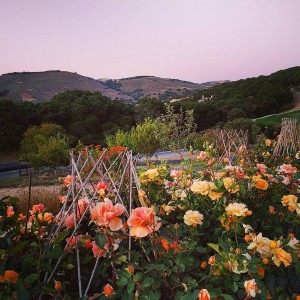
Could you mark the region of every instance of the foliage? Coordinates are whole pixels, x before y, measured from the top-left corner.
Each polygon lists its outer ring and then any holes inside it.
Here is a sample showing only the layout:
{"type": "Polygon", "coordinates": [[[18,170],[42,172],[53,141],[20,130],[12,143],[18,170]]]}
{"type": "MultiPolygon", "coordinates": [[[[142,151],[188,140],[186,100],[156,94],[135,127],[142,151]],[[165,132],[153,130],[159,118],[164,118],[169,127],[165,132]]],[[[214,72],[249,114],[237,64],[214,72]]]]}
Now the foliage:
{"type": "Polygon", "coordinates": [[[253,144],[256,143],[256,138],[260,130],[260,127],[254,122],[250,119],[243,118],[239,118],[237,119],[236,119],[226,123],[224,127],[224,128],[228,129],[232,129],[243,130],[248,131],[248,135],[251,143],[253,144]]]}
{"type": "Polygon", "coordinates": [[[168,149],[177,152],[182,153],[183,150],[187,150],[191,142],[191,134],[196,130],[196,124],[194,123],[193,110],[184,111],[181,109],[179,113],[175,113],[174,107],[170,105],[166,105],[166,115],[161,115],[158,119],[158,125],[156,135],[157,133],[157,138],[160,144],[163,149],[168,149]]]}
{"type": "Polygon", "coordinates": [[[156,133],[159,129],[158,121],[147,118],[143,123],[139,124],[135,127],[132,128],[130,134],[133,145],[133,149],[134,149],[136,153],[144,154],[147,156],[151,157],[157,149],[159,149],[160,145],[159,141],[157,137],[156,133]]]}
{"type": "Polygon", "coordinates": [[[159,117],[160,115],[165,113],[165,107],[164,103],[160,100],[155,98],[142,98],[135,106],[134,110],[135,110],[136,119],[138,123],[142,123],[146,118],[155,119],[159,117]]]}
{"type": "Polygon", "coordinates": [[[26,102],[22,103],[15,102],[7,100],[0,100],[0,139],[1,141],[0,146],[0,150],[12,150],[19,149],[21,140],[24,133],[28,127],[37,123],[38,121],[38,117],[36,111],[36,107],[31,103],[26,102]]]}
{"type": "MultiPolygon", "coordinates": [[[[206,143],[197,160],[188,162],[180,169],[172,169],[167,165],[152,166],[148,169],[139,171],[142,187],[136,200],[145,206],[136,206],[128,217],[122,204],[114,204],[108,199],[114,196],[106,189],[110,182],[100,182],[94,185],[98,200],[89,207],[86,196],[78,199],[77,208],[78,216],[52,216],[41,206],[37,205],[30,210],[26,231],[26,219],[17,210],[16,199],[6,197],[0,200],[1,227],[0,248],[3,263],[0,272],[0,292],[2,298],[22,295],[23,299],[34,299],[41,291],[55,298],[71,299],[78,298],[78,279],[76,273],[76,256],[80,256],[83,288],[87,286],[91,271],[95,270],[95,278],[92,282],[88,295],[95,295],[95,299],[134,299],[197,299],[200,290],[200,295],[210,294],[211,299],[271,299],[294,299],[300,290],[300,226],[299,179],[300,153],[275,161],[270,154],[274,148],[275,141],[263,140],[254,149],[235,161],[235,166],[228,165],[225,161],[220,162],[212,145],[206,143]],[[60,222],[64,222],[64,230],[48,242],[48,232],[60,222]],[[43,284],[44,272],[51,273],[56,262],[62,256],[53,279],[43,284]],[[81,215],[84,220],[76,233],[71,235],[74,223],[81,215]],[[129,236],[132,242],[129,250],[129,236]]],[[[64,181],[65,190],[72,182],[72,176],[67,176],[64,181]]],[[[69,206],[66,189],[65,196],[60,198],[64,205],[69,206]]]]}
{"type": "Polygon", "coordinates": [[[33,167],[38,168],[45,166],[54,167],[68,164],[69,160],[68,154],[70,138],[66,133],[66,132],[61,126],[54,124],[45,123],[40,126],[35,126],[30,128],[25,132],[24,137],[21,143],[21,159],[24,160],[29,161],[33,167]]]}

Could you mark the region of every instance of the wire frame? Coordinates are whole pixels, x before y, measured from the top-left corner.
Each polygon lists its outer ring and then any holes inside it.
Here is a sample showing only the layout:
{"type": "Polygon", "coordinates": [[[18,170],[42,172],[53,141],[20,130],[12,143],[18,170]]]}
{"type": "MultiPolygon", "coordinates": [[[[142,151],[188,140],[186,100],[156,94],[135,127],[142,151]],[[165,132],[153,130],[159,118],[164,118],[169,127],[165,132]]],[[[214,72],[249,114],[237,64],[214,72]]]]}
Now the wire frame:
{"type": "MultiPolygon", "coordinates": [[[[85,151],[85,155],[81,153],[77,156],[70,152],[71,171],[72,180],[67,191],[66,199],[58,215],[56,224],[53,228],[48,237],[50,243],[53,243],[60,234],[66,230],[64,223],[67,216],[73,213],[74,217],[74,227],[68,236],[69,240],[66,244],[63,252],[57,260],[49,260],[49,264],[52,266],[52,271],[45,274],[44,281],[45,284],[49,283],[54,277],[66,254],[66,249],[69,247],[71,239],[77,235],[80,227],[89,215],[93,206],[97,204],[99,197],[95,188],[95,182],[106,181],[108,193],[112,202],[124,204],[125,210],[125,214],[128,218],[132,208],[139,205],[139,202],[133,203],[133,199],[138,199],[137,194],[140,189],[140,184],[136,169],[136,160],[131,151],[125,150],[115,155],[114,159],[106,159],[109,153],[107,149],[103,149],[101,154],[96,160],[90,151],[85,151]],[[82,198],[88,199],[88,203],[78,220],[78,200],[82,198]]],[[[82,281],[81,262],[79,251],[78,242],[76,238],[75,249],[77,267],[78,289],[79,297],[87,296],[98,265],[100,256],[95,258],[95,264],[87,284],[83,285],[82,281]]],[[[130,259],[131,239],[129,235],[129,250],[128,259],[130,259]]],[[[39,299],[43,299],[43,293],[41,293],[39,299]]]]}
{"type": "Polygon", "coordinates": [[[282,118],[281,131],[276,145],[274,151],[274,156],[288,155],[288,156],[300,150],[300,131],[298,127],[297,126],[297,120],[293,118],[282,118]]]}
{"type": "Polygon", "coordinates": [[[226,158],[229,162],[229,164],[232,164],[234,159],[240,156],[240,154],[245,152],[247,148],[248,144],[248,131],[231,129],[214,129],[213,131],[215,136],[216,146],[218,153],[220,161],[226,158]]]}

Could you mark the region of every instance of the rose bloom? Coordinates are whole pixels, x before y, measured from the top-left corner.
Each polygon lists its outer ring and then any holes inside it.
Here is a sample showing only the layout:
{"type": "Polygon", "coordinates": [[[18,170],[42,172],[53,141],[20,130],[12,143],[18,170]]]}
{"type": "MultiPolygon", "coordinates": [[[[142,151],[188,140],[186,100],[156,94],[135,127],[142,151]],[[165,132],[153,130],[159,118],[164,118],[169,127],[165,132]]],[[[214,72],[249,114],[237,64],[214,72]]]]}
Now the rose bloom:
{"type": "Polygon", "coordinates": [[[297,209],[297,197],[293,195],[287,195],[282,197],[282,201],[281,201],[283,206],[288,206],[288,207],[290,211],[295,211],[293,210],[297,209]]]}
{"type": "Polygon", "coordinates": [[[60,198],[59,199],[60,203],[65,203],[65,202],[67,199],[67,197],[62,195],[58,197],[60,198]]]}
{"type": "Polygon", "coordinates": [[[241,203],[230,203],[225,209],[227,213],[228,214],[237,216],[241,216],[247,213],[248,211],[248,209],[245,204],[241,203]]]}
{"type": "Polygon", "coordinates": [[[212,265],[216,264],[216,261],[215,256],[210,256],[208,260],[208,264],[212,265]]]}
{"type": "Polygon", "coordinates": [[[199,300],[210,300],[210,296],[208,291],[205,289],[201,289],[198,296],[199,296],[199,300]]]}
{"type": "Polygon", "coordinates": [[[45,212],[47,213],[42,213],[38,214],[38,217],[39,221],[43,222],[47,222],[49,224],[52,222],[53,218],[53,217],[52,213],[49,213],[45,212]]]}
{"type": "Polygon", "coordinates": [[[265,164],[258,164],[256,165],[259,170],[262,174],[265,174],[267,172],[267,168],[265,164]]]}
{"type": "Polygon", "coordinates": [[[190,188],[193,193],[198,194],[204,195],[208,195],[210,190],[210,186],[208,182],[206,181],[204,181],[194,180],[192,186],[190,188]]]}
{"type": "Polygon", "coordinates": [[[266,180],[262,179],[259,180],[255,182],[255,187],[259,189],[266,190],[267,190],[268,186],[268,182],[266,180]]]}
{"type": "Polygon", "coordinates": [[[147,183],[149,181],[153,180],[160,175],[159,174],[159,173],[157,169],[155,167],[154,169],[150,169],[140,175],[142,183],[147,183]]]}
{"type": "Polygon", "coordinates": [[[112,201],[105,197],[104,202],[97,203],[97,205],[92,209],[91,214],[91,219],[96,222],[99,226],[109,226],[110,230],[115,231],[119,230],[123,225],[122,219],[118,218],[125,210],[125,208],[122,204],[118,203],[114,205],[113,205],[112,201]]]}
{"type": "Polygon", "coordinates": [[[230,177],[225,177],[223,180],[224,187],[229,191],[227,192],[234,193],[235,193],[239,191],[239,185],[236,184],[234,180],[230,177]]]}
{"type": "Polygon", "coordinates": [[[64,221],[65,225],[67,228],[71,228],[74,227],[75,222],[74,219],[74,213],[71,214],[66,216],[64,221]]]}
{"type": "Polygon", "coordinates": [[[65,177],[64,180],[63,185],[64,187],[68,187],[72,182],[72,177],[73,176],[69,175],[65,177]]]}
{"type": "Polygon", "coordinates": [[[93,241],[91,242],[92,248],[92,250],[94,257],[98,257],[98,256],[102,257],[106,257],[107,251],[107,245],[104,246],[104,249],[99,248],[95,241],[93,241]]]}
{"type": "Polygon", "coordinates": [[[209,182],[210,190],[208,195],[211,199],[212,200],[217,200],[221,199],[221,198],[223,194],[224,193],[213,191],[213,190],[217,189],[217,187],[213,182],[209,182]]]}
{"type": "Polygon", "coordinates": [[[162,224],[157,222],[157,219],[152,212],[152,209],[147,207],[138,207],[132,211],[127,223],[130,228],[130,234],[131,236],[135,236],[141,238],[141,237],[145,237],[151,233],[158,230],[162,224]]]}
{"type": "Polygon", "coordinates": [[[290,253],[288,253],[281,248],[277,247],[278,248],[273,249],[273,255],[272,259],[273,259],[274,263],[278,268],[282,262],[285,266],[286,267],[290,265],[292,261],[292,258],[290,253]]]}
{"type": "Polygon", "coordinates": [[[8,282],[15,283],[17,282],[19,278],[19,274],[16,272],[12,270],[9,270],[5,271],[5,272],[3,276],[0,276],[0,283],[8,282]]]}
{"type": "Polygon", "coordinates": [[[298,169],[294,167],[290,164],[285,164],[281,165],[278,169],[278,171],[281,173],[292,174],[296,172],[297,170],[298,169]]]}
{"type": "Polygon", "coordinates": [[[55,283],[55,288],[54,286],[55,290],[59,291],[60,289],[61,291],[62,285],[60,281],[55,281],[54,279],[55,283]]]}
{"type": "Polygon", "coordinates": [[[182,173],[182,171],[173,169],[172,171],[171,169],[170,175],[173,179],[174,177],[174,179],[179,177],[182,173]]]}
{"type": "Polygon", "coordinates": [[[9,218],[13,216],[15,214],[13,206],[8,206],[6,212],[7,217],[9,218]]]}
{"type": "Polygon", "coordinates": [[[195,227],[199,224],[200,225],[202,225],[203,215],[201,214],[197,211],[188,210],[185,214],[184,217],[184,222],[186,225],[195,227]]]}
{"type": "Polygon", "coordinates": [[[256,297],[256,293],[260,292],[259,291],[259,289],[255,280],[256,279],[252,279],[244,282],[244,287],[246,291],[247,295],[247,297],[256,297]]]}
{"type": "Polygon", "coordinates": [[[262,233],[260,233],[255,237],[254,237],[252,242],[250,244],[247,249],[252,250],[252,249],[256,249],[256,251],[260,253],[262,258],[270,257],[272,254],[272,252],[270,246],[270,241],[269,239],[262,236],[262,233]]]}
{"type": "Polygon", "coordinates": [[[114,291],[111,285],[110,284],[106,284],[103,290],[106,297],[110,296],[113,292],[114,291]]]}
{"type": "Polygon", "coordinates": [[[270,139],[266,139],[265,141],[265,145],[268,146],[270,146],[272,142],[271,141],[270,139]]]}
{"type": "Polygon", "coordinates": [[[202,160],[200,161],[205,161],[207,158],[207,152],[205,151],[200,151],[199,156],[198,154],[197,159],[202,160]]]}
{"type": "Polygon", "coordinates": [[[44,210],[44,205],[42,204],[36,204],[38,205],[33,205],[32,207],[32,211],[31,209],[30,212],[32,214],[38,213],[42,213],[44,210]]]}
{"type": "Polygon", "coordinates": [[[81,198],[83,199],[79,199],[78,202],[78,211],[80,215],[84,215],[83,214],[88,206],[89,204],[89,200],[85,198],[81,198]]]}
{"type": "Polygon", "coordinates": [[[99,181],[95,187],[96,192],[101,196],[105,196],[106,194],[107,185],[105,181],[101,181],[100,183],[99,181]]]}

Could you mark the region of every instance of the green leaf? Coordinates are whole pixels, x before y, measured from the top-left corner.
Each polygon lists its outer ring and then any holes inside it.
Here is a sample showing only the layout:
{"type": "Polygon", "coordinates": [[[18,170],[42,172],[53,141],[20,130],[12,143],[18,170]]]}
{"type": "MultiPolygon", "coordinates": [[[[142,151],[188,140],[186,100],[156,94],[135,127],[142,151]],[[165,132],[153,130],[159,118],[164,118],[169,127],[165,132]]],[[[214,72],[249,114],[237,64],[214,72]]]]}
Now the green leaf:
{"type": "Polygon", "coordinates": [[[127,287],[127,291],[130,295],[133,291],[135,286],[135,284],[133,281],[129,281],[127,287]]]}
{"type": "Polygon", "coordinates": [[[206,253],[207,251],[207,249],[203,247],[196,247],[195,250],[199,253],[206,253]]]}
{"type": "Polygon", "coordinates": [[[219,253],[220,251],[219,249],[219,245],[211,243],[206,244],[217,252],[219,253]]]}
{"type": "Polygon", "coordinates": [[[104,248],[106,241],[106,237],[104,233],[101,233],[97,234],[97,235],[95,239],[95,241],[98,247],[102,249],[104,248]]]}
{"type": "Polygon", "coordinates": [[[54,244],[58,244],[62,241],[65,240],[69,233],[69,231],[62,231],[64,232],[60,232],[56,237],[54,241],[54,244]]]}
{"type": "Polygon", "coordinates": [[[17,299],[20,300],[28,300],[29,298],[29,293],[27,289],[23,289],[18,291],[17,299]]]}
{"type": "Polygon", "coordinates": [[[226,300],[233,300],[235,299],[231,296],[227,294],[222,294],[219,296],[221,296],[226,300]]]}
{"type": "Polygon", "coordinates": [[[142,286],[146,288],[151,286],[152,285],[154,281],[153,278],[149,277],[145,278],[145,279],[142,284],[142,286]]]}
{"type": "Polygon", "coordinates": [[[11,250],[7,252],[9,253],[7,253],[9,257],[16,255],[17,253],[18,252],[26,246],[29,242],[27,241],[23,241],[19,243],[11,250]]]}
{"type": "Polygon", "coordinates": [[[137,272],[134,276],[134,280],[136,281],[140,281],[142,277],[143,274],[141,272],[137,272]]]}
{"type": "Polygon", "coordinates": [[[128,278],[124,277],[119,277],[116,283],[118,286],[125,286],[128,282],[128,278]]]}
{"type": "Polygon", "coordinates": [[[30,285],[31,284],[37,280],[39,279],[39,274],[35,273],[33,273],[26,277],[24,281],[26,285],[30,285]]]}

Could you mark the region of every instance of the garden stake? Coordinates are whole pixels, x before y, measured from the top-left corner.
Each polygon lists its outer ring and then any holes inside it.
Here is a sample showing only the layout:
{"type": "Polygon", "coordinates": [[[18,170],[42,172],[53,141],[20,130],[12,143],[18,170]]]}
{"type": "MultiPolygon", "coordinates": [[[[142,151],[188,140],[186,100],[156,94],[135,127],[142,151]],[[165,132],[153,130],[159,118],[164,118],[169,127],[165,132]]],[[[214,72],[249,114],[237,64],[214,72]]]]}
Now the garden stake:
{"type": "Polygon", "coordinates": [[[29,192],[27,206],[26,219],[24,235],[24,241],[26,240],[27,224],[28,224],[29,214],[31,198],[31,194],[32,178],[32,172],[30,172],[29,175],[29,192]]]}

